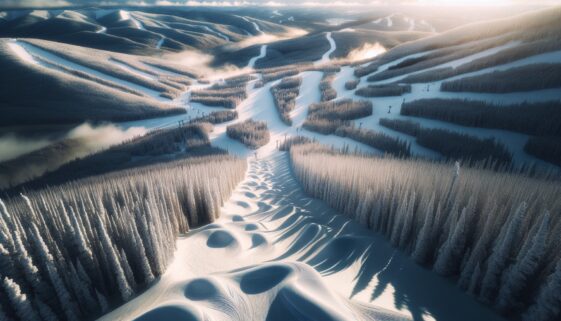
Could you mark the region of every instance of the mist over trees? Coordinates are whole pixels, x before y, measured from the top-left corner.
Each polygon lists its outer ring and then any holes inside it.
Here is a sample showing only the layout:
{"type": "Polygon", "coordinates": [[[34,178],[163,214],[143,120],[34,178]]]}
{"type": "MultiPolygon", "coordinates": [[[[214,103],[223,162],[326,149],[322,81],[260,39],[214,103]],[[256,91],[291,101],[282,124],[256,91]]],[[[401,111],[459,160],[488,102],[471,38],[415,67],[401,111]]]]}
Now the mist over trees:
{"type": "Polygon", "coordinates": [[[293,171],[307,193],[325,201],[331,206],[368,228],[385,235],[393,245],[408,254],[416,261],[457,282],[460,288],[509,317],[522,315],[524,321],[551,321],[560,318],[561,288],[561,246],[558,240],[560,217],[551,213],[561,213],[561,186],[558,181],[533,178],[524,173],[516,174],[497,172],[480,167],[461,168],[459,164],[435,163],[417,160],[406,160],[341,154],[316,145],[296,145],[290,149],[293,171]]]}
{"type": "Polygon", "coordinates": [[[0,295],[7,299],[0,302],[0,316],[5,320],[83,320],[97,316],[120,302],[127,301],[161,275],[172,258],[176,237],[194,227],[211,222],[219,215],[219,208],[245,173],[246,161],[226,156],[215,156],[158,165],[86,179],[29,193],[0,202],[0,295]]]}

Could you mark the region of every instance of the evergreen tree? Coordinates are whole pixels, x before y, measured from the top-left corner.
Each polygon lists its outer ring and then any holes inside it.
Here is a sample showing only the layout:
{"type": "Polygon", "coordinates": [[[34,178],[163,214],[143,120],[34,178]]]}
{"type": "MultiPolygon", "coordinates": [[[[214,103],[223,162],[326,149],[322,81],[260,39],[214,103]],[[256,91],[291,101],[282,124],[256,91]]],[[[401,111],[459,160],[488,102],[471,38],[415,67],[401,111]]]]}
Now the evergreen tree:
{"type": "Polygon", "coordinates": [[[26,294],[22,293],[19,285],[9,278],[5,277],[3,281],[3,286],[8,298],[17,314],[17,315],[21,320],[32,321],[40,321],[40,320],[34,308],[31,303],[28,299],[26,294]]]}

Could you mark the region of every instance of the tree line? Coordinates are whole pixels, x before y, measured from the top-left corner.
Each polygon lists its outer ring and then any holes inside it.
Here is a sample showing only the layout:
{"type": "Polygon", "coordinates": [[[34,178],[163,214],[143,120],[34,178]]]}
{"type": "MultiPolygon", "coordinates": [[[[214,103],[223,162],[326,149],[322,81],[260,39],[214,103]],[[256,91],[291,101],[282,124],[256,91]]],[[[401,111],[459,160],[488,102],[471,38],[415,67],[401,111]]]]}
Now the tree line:
{"type": "Polygon", "coordinates": [[[271,86],[270,90],[273,97],[274,103],[279,113],[281,120],[287,125],[292,126],[292,120],[290,116],[290,112],[295,109],[296,103],[296,98],[298,97],[300,90],[300,86],[302,81],[302,77],[290,77],[288,78],[283,78],[277,85],[271,86]]]}
{"type": "Polygon", "coordinates": [[[249,118],[248,120],[231,125],[227,126],[226,132],[228,137],[235,139],[239,141],[248,147],[252,149],[257,149],[262,146],[268,143],[270,139],[270,134],[266,122],[260,121],[255,121],[249,118]]]}
{"type": "Polygon", "coordinates": [[[239,181],[244,177],[247,162],[228,156],[214,156],[157,165],[99,176],[27,193],[21,196],[0,201],[0,297],[0,320],[82,320],[97,316],[121,302],[127,301],[148,286],[164,272],[173,255],[176,237],[194,227],[211,222],[219,215],[219,208],[239,181]]]}
{"type": "Polygon", "coordinates": [[[441,128],[424,128],[418,123],[409,120],[389,119],[382,118],[379,122],[382,126],[416,137],[416,142],[420,145],[438,152],[444,156],[447,160],[462,160],[468,163],[473,163],[486,162],[498,167],[509,166],[512,161],[512,154],[505,145],[497,141],[493,138],[482,138],[441,128]]]}
{"type": "Polygon", "coordinates": [[[451,277],[461,289],[505,315],[528,321],[557,321],[561,311],[561,244],[557,242],[561,224],[561,202],[559,198],[561,187],[557,181],[532,178],[528,175],[497,172],[482,167],[460,168],[459,163],[443,163],[342,154],[315,146],[301,145],[292,147],[290,154],[294,173],[308,193],[327,202],[330,206],[353,218],[366,227],[386,236],[393,245],[408,254],[417,262],[444,276],[451,277]]]}

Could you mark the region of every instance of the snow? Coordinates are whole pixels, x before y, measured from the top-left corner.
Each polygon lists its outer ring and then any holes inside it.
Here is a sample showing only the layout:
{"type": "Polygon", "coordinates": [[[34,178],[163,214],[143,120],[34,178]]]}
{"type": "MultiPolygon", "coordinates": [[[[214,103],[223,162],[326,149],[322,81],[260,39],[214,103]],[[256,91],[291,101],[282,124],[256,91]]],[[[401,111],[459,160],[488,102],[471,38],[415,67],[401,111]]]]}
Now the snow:
{"type": "Polygon", "coordinates": [[[454,320],[458,321],[485,320],[491,321],[502,320],[497,314],[476,302],[451,282],[412,262],[406,255],[394,250],[384,238],[329,208],[325,203],[307,196],[292,175],[287,153],[276,153],[248,161],[249,168],[244,181],[238,185],[232,196],[221,209],[221,218],[211,224],[192,231],[178,240],[174,260],[156,284],[136,298],[100,319],[104,320],[268,320],[272,321],[289,320],[454,320]]]}
{"type": "Polygon", "coordinates": [[[185,77],[189,79],[193,79],[182,74],[178,73],[155,66],[151,64],[145,63],[143,63],[144,67],[145,67],[156,73],[164,75],[180,77],[185,77]]]}
{"type": "Polygon", "coordinates": [[[429,23],[425,20],[421,20],[421,24],[429,28],[429,29],[432,33],[436,33],[436,29],[429,23]]]}
{"type": "Polygon", "coordinates": [[[22,45],[22,43],[17,41],[16,39],[11,39],[8,43],[8,47],[22,60],[27,63],[37,65],[39,64],[39,62],[33,58],[33,56],[28,53],[22,45]]]}
{"type": "Polygon", "coordinates": [[[106,33],[107,29],[106,27],[102,26],[101,26],[99,30],[96,31],[96,33],[100,33],[101,34],[106,33]]]}
{"type": "Polygon", "coordinates": [[[267,45],[261,45],[260,50],[260,54],[250,59],[248,63],[248,68],[254,68],[257,61],[265,57],[267,52],[267,45]]]}
{"type": "Polygon", "coordinates": [[[127,87],[131,89],[145,94],[157,100],[164,101],[169,101],[169,100],[160,96],[160,92],[110,75],[101,72],[96,70],[70,61],[44,50],[26,42],[16,41],[18,42],[11,42],[13,50],[24,60],[30,63],[37,64],[37,62],[32,56],[37,56],[49,62],[55,63],[71,69],[87,73],[93,76],[127,87]]]}
{"type": "Polygon", "coordinates": [[[161,38],[156,45],[156,49],[160,49],[164,42],[166,38],[163,36],[161,36],[161,38]]]}
{"type": "Polygon", "coordinates": [[[385,133],[405,140],[411,143],[412,154],[430,158],[442,158],[440,154],[418,145],[414,137],[397,132],[379,125],[379,118],[389,118],[408,119],[420,123],[423,127],[432,128],[442,128],[482,138],[492,137],[506,146],[513,154],[515,164],[533,163],[546,168],[550,167],[550,165],[524,152],[523,147],[530,136],[510,131],[461,126],[451,123],[423,118],[403,116],[400,115],[402,101],[409,101],[432,98],[465,99],[481,100],[496,103],[506,104],[519,103],[526,101],[548,101],[554,99],[561,99],[561,93],[558,89],[554,89],[531,92],[521,92],[505,94],[450,93],[446,92],[441,92],[439,86],[429,84],[429,91],[426,90],[428,84],[413,84],[411,93],[395,97],[385,97],[367,98],[356,96],[353,91],[349,91],[344,88],[345,82],[354,78],[353,67],[344,67],[334,80],[333,85],[338,94],[338,98],[349,98],[357,100],[370,100],[374,106],[373,115],[355,121],[355,124],[362,123],[362,127],[385,133]],[[388,106],[392,106],[391,113],[388,113],[388,106]]]}
{"type": "Polygon", "coordinates": [[[330,18],[325,21],[331,26],[339,26],[345,23],[353,21],[353,20],[341,18],[330,18]]]}
{"type": "Polygon", "coordinates": [[[150,80],[157,80],[157,76],[156,78],[155,76],[138,69],[132,67],[126,64],[120,62],[111,58],[109,61],[111,63],[117,67],[121,69],[138,77],[150,80]]]}
{"type": "Polygon", "coordinates": [[[336,44],[333,38],[332,37],[332,33],[327,31],[326,36],[330,46],[330,49],[324,54],[320,60],[314,63],[318,65],[328,63],[330,60],[330,56],[336,49],[336,44]]]}
{"type": "Polygon", "coordinates": [[[257,33],[263,33],[259,26],[256,22],[250,20],[249,18],[245,17],[240,17],[244,20],[252,24],[254,28],[257,33]]]}
{"type": "Polygon", "coordinates": [[[219,32],[212,29],[208,26],[203,26],[204,29],[208,31],[208,32],[217,36],[224,39],[224,40],[229,41],[230,41],[230,38],[222,33],[219,32]]]}
{"type": "MultiPolygon", "coordinates": [[[[402,80],[408,76],[428,71],[433,70],[444,68],[456,68],[462,65],[470,62],[477,59],[493,55],[503,50],[513,48],[521,44],[519,41],[513,41],[506,44],[478,52],[474,54],[470,55],[454,60],[432,67],[392,78],[377,82],[378,83],[391,83],[402,80]]],[[[414,54],[407,57],[410,58],[417,56],[414,54]]],[[[406,58],[402,58],[398,61],[400,62],[406,59],[406,58]]],[[[380,68],[376,73],[383,71],[380,68]]],[[[397,64],[392,61],[392,65],[397,64]]],[[[427,53],[422,53],[423,55],[427,53]]],[[[374,73],[370,75],[374,75],[374,73]]]]}
{"type": "Polygon", "coordinates": [[[123,10],[119,10],[120,20],[121,21],[126,21],[131,20],[137,29],[142,30],[146,30],[140,21],[133,17],[129,11],[123,10]]]}
{"type": "Polygon", "coordinates": [[[407,17],[404,17],[405,21],[409,24],[408,31],[414,31],[416,26],[415,19],[407,17]]]}

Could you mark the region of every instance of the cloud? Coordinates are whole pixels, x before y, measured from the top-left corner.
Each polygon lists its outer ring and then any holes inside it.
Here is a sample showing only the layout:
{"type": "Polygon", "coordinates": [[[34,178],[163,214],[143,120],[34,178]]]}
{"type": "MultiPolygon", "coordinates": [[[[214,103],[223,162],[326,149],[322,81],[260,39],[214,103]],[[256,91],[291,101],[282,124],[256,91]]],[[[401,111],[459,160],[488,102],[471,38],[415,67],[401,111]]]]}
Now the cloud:
{"type": "Polygon", "coordinates": [[[54,170],[71,161],[91,154],[147,133],[144,128],[134,127],[124,130],[112,125],[103,125],[95,127],[89,124],[85,123],[69,131],[62,139],[52,140],[46,138],[33,140],[19,138],[12,135],[6,136],[0,139],[0,159],[7,162],[0,164],[0,188],[20,184],[54,170]]]}
{"type": "Polygon", "coordinates": [[[13,134],[9,134],[4,136],[0,137],[0,162],[11,159],[16,158],[21,155],[37,150],[46,146],[52,142],[48,139],[43,138],[35,139],[27,138],[18,136],[13,134]]]}

